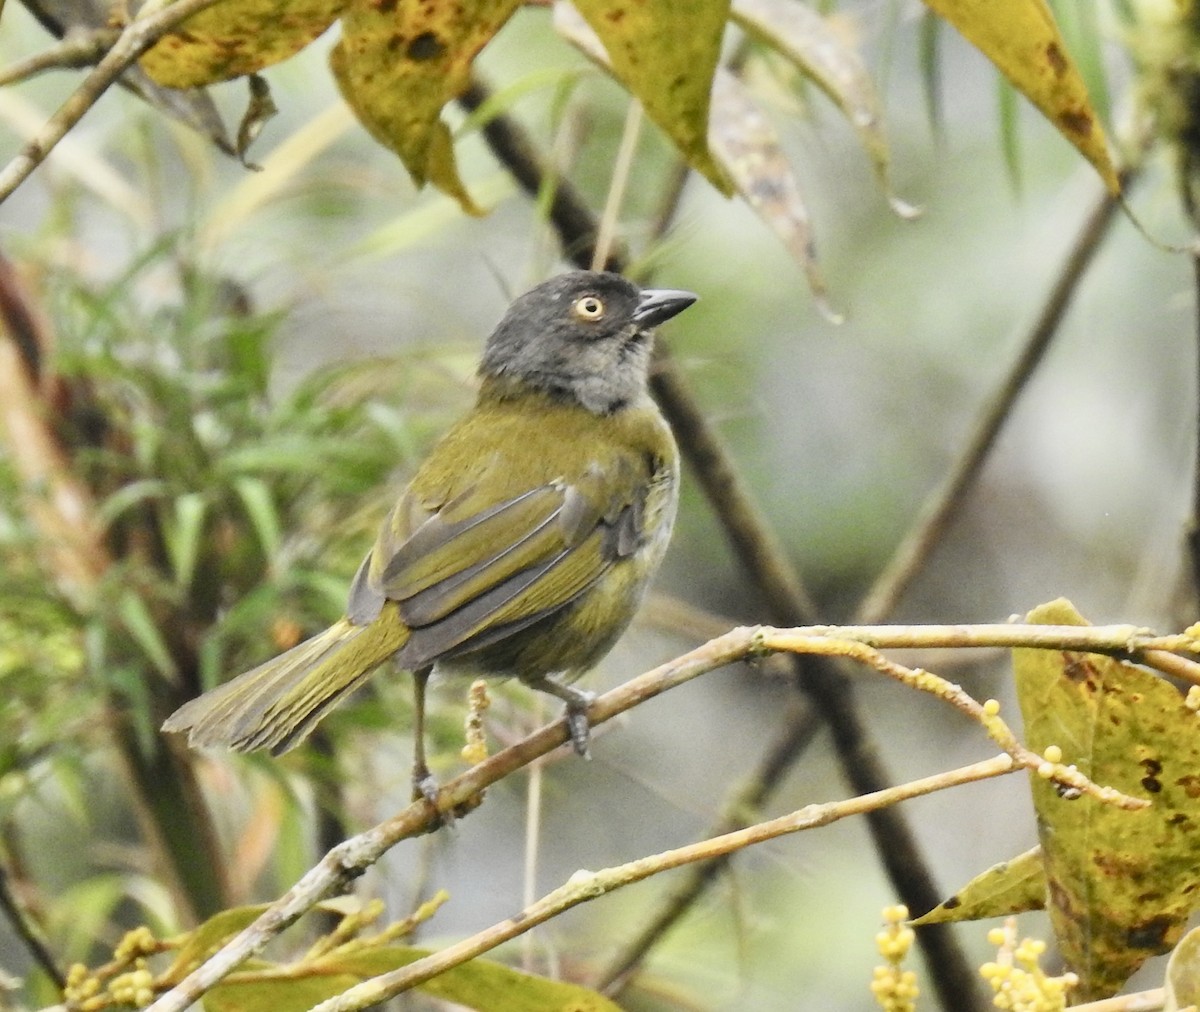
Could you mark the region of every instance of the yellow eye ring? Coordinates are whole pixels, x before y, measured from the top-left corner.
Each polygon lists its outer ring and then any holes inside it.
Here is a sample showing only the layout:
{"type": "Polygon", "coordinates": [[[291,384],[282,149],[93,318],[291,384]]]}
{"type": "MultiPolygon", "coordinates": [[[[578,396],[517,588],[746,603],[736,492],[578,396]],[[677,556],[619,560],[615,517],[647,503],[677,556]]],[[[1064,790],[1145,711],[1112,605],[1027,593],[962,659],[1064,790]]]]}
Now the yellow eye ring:
{"type": "Polygon", "coordinates": [[[604,316],[605,310],[604,302],[595,295],[585,295],[575,301],[572,308],[574,314],[583,321],[592,322],[599,320],[604,316]]]}

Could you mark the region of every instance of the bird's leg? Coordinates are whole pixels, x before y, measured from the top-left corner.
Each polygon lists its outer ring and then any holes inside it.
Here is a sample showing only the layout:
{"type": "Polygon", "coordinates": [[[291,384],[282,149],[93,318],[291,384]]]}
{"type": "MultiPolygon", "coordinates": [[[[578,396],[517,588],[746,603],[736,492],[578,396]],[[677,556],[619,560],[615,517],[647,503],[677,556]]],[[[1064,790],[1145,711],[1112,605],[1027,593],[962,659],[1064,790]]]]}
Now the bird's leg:
{"type": "Polygon", "coordinates": [[[559,682],[547,676],[537,678],[522,678],[523,682],[531,688],[551,694],[564,701],[566,705],[566,716],[572,744],[577,755],[585,758],[589,757],[590,722],[588,714],[588,710],[596,695],[559,682]]]}
{"type": "Polygon", "coordinates": [[[425,710],[426,688],[432,669],[430,665],[412,672],[414,688],[414,715],[413,724],[414,746],[414,759],[412,777],[414,792],[413,799],[422,798],[436,807],[438,787],[428,768],[425,753],[425,710]]]}

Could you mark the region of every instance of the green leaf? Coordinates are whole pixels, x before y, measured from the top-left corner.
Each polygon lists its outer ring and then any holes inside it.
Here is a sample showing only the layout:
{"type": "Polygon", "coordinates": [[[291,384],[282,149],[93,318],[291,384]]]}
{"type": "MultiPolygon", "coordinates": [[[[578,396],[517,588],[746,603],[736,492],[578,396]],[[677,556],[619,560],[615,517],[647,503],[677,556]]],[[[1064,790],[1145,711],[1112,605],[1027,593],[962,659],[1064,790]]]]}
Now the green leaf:
{"type": "Polygon", "coordinates": [[[140,61],[141,68],[158,84],[175,88],[190,88],[218,82],[253,73],[293,55],[323,33],[333,23],[347,0],[225,0],[187,19],[144,54],[140,61]]]}
{"type": "Polygon", "coordinates": [[[266,908],[265,904],[235,907],[219,912],[189,932],[180,946],[172,963],[164,975],[165,979],[176,983],[228,940],[255,921],[266,908]]]}
{"type": "Polygon", "coordinates": [[[477,0],[470,4],[440,4],[414,0],[398,0],[385,4],[352,0],[342,17],[342,37],[331,53],[331,66],[345,100],[372,136],[399,156],[418,187],[429,182],[456,199],[467,213],[480,214],[458,175],[450,132],[439,116],[443,107],[467,88],[472,60],[520,5],[520,0],[477,0]]]}
{"type": "Polygon", "coordinates": [[[912,925],[966,921],[1013,914],[1045,908],[1046,885],[1041,848],[1036,847],[1010,860],[997,864],[975,877],[951,897],[924,915],[912,920],[912,925]]]}
{"type": "MultiPolygon", "coordinates": [[[[1196,817],[1200,785],[1200,717],[1175,686],[1136,666],[1094,654],[1023,649],[1013,651],[1016,682],[1028,746],[1042,753],[1050,745],[1061,746],[1064,762],[1072,763],[1092,781],[1153,802],[1146,810],[1125,811],[1088,796],[1062,797],[1053,783],[1032,774],[1031,783],[1045,865],[1051,922],[1065,962],[1080,976],[1080,1000],[1094,1000],[1113,994],[1147,957],[1169,950],[1181,937],[1188,918],[1200,900],[1200,825],[1196,817]]],[[[1059,600],[1035,609],[1026,619],[1033,623],[1087,625],[1067,600],[1059,600]]]]}
{"type": "Polygon", "coordinates": [[[191,585],[203,540],[205,516],[208,508],[207,494],[200,492],[191,492],[179,496],[174,503],[174,515],[164,525],[164,538],[177,585],[185,589],[191,585]]]}
{"type": "Polygon", "coordinates": [[[143,502],[155,499],[163,495],[167,488],[166,483],[159,478],[135,480],[124,485],[103,500],[96,509],[96,518],[101,525],[106,528],[123,515],[126,511],[143,502]]]}
{"type": "MultiPolygon", "coordinates": [[[[611,72],[639,100],[648,116],[672,139],[690,165],[706,177],[721,193],[732,194],[732,184],[707,147],[710,94],[730,5],[728,0],[576,0],[574,6],[601,41],[606,57],[581,46],[586,54],[611,72]]],[[[555,24],[569,40],[577,44],[578,30],[570,28],[575,12],[568,5],[555,4],[555,24]]]]}
{"type": "Polygon", "coordinates": [[[178,676],[174,661],[160,632],[143,599],[133,591],[127,591],[121,597],[118,604],[118,614],[124,627],[151,663],[168,681],[177,682],[178,676]]]}
{"type": "Polygon", "coordinates": [[[1193,929],[1186,934],[1173,951],[1169,959],[1164,983],[1165,997],[1163,1012],[1177,1012],[1188,1007],[1200,1007],[1200,929],[1193,929]]]}
{"type": "MultiPolygon", "coordinates": [[[[364,980],[400,968],[430,954],[428,950],[399,946],[388,946],[348,952],[334,952],[303,967],[290,967],[287,976],[264,976],[256,980],[226,982],[210,991],[204,1002],[207,1012],[302,1012],[364,980]]],[[[517,971],[499,963],[477,959],[447,971],[417,987],[421,992],[482,1012],[619,1012],[619,1007],[602,995],[583,987],[517,971]]]]}
{"type": "Polygon", "coordinates": [[[256,477],[244,476],[236,479],[234,483],[235,488],[245,507],[264,555],[269,560],[274,560],[278,557],[282,536],[279,517],[271,490],[265,482],[256,477]]]}

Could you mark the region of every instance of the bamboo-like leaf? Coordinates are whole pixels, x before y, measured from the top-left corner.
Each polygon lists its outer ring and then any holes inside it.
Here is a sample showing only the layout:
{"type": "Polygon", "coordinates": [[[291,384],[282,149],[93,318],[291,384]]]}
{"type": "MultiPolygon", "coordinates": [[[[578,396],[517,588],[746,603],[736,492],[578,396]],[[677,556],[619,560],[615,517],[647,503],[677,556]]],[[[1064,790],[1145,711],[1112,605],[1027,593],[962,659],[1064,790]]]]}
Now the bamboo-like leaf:
{"type": "MultiPolygon", "coordinates": [[[[598,60],[640,101],[648,117],[671,138],[690,164],[722,192],[730,195],[733,186],[708,148],[709,95],[719,58],[723,31],[729,12],[729,0],[576,0],[573,8],[560,1],[555,4],[555,25],[569,25],[577,18],[575,8],[599,38],[605,58],[598,60]]],[[[594,60],[596,53],[584,50],[594,60]]]]}
{"type": "Polygon", "coordinates": [[[183,588],[190,587],[204,536],[204,520],[208,507],[207,496],[202,491],[182,494],[175,500],[173,515],[164,524],[164,537],[174,573],[176,585],[183,588]]]}
{"type": "Polygon", "coordinates": [[[928,6],[952,24],[1010,80],[1092,164],[1112,194],[1121,190],[1116,172],[1108,152],[1107,141],[1081,77],[1068,52],[1046,0],[933,0],[924,0],[928,6]]]}
{"type": "Polygon", "coordinates": [[[253,73],[294,55],[329,28],[347,0],[225,0],[188,19],[144,54],[140,61],[141,68],[158,84],[176,88],[191,88],[253,73]]]}
{"type": "Polygon", "coordinates": [[[352,0],[342,18],[343,36],[331,54],[331,64],[344,98],[373,137],[398,155],[418,186],[429,182],[456,199],[467,213],[482,213],[470,198],[458,175],[450,132],[440,118],[442,107],[468,87],[471,61],[518,7],[520,0],[477,0],[472,4],[441,5],[415,0],[403,0],[379,5],[366,0],[352,0]]]}
{"type": "Polygon", "coordinates": [[[826,284],[820,269],[808,212],[791,169],[782,151],[776,131],[740,82],[729,72],[719,69],[714,82],[710,137],[711,149],[745,200],[782,240],[787,249],[803,268],[816,305],[831,322],[841,322],[842,318],[828,302],[826,284]]]}
{"type": "Polygon", "coordinates": [[[268,559],[275,559],[278,555],[282,535],[279,517],[270,489],[266,483],[259,478],[244,476],[235,480],[235,486],[253,526],[264,556],[268,559]]]}
{"type": "Polygon", "coordinates": [[[122,595],[118,603],[118,614],[126,630],[154,667],[168,680],[174,682],[178,679],[178,674],[169,650],[143,599],[132,590],[122,595]]]}
{"type": "Polygon", "coordinates": [[[890,152],[882,125],[882,115],[876,91],[860,54],[843,40],[817,11],[793,0],[734,0],[732,15],[748,32],[789,59],[837,105],[853,126],[870,158],[880,185],[894,211],[903,217],[915,217],[920,211],[895,196],[890,177],[890,152]]]}

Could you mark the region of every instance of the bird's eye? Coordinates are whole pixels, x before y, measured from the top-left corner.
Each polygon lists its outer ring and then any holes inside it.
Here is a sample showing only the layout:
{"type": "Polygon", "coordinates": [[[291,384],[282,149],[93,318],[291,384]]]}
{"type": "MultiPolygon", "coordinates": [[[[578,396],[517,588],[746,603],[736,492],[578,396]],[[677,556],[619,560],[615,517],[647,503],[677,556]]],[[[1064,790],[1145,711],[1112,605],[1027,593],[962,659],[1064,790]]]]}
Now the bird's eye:
{"type": "Polygon", "coordinates": [[[585,295],[575,301],[572,308],[575,315],[581,320],[593,322],[603,318],[605,311],[605,305],[601,299],[593,295],[585,295]]]}

